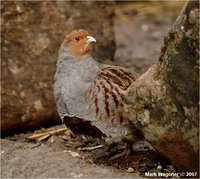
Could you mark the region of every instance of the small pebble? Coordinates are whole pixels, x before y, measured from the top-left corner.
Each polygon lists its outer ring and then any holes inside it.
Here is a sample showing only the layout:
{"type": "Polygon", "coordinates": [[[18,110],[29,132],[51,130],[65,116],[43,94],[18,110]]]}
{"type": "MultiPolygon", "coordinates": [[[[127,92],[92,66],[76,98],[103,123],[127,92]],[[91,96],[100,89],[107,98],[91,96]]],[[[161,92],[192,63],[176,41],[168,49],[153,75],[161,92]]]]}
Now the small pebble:
{"type": "Polygon", "coordinates": [[[145,24],[144,23],[141,27],[142,31],[147,32],[149,30],[149,26],[145,24]]]}
{"type": "Polygon", "coordinates": [[[127,172],[132,173],[135,171],[132,167],[129,167],[127,170],[127,172]]]}
{"type": "Polygon", "coordinates": [[[162,165],[161,167],[160,163],[158,163],[157,170],[159,172],[163,171],[162,170],[162,165]]]}
{"type": "Polygon", "coordinates": [[[76,152],[69,150],[65,150],[63,151],[64,153],[68,152],[72,157],[83,158],[85,158],[81,156],[76,152]]]}

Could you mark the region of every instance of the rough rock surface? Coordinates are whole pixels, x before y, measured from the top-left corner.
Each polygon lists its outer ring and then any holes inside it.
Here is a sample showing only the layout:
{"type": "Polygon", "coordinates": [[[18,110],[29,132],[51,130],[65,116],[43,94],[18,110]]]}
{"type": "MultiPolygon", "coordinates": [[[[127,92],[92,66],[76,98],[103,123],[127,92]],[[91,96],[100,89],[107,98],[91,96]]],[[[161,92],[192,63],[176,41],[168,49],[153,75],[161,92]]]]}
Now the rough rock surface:
{"type": "Polygon", "coordinates": [[[24,2],[7,2],[3,1],[1,5],[2,37],[1,36],[2,63],[2,83],[1,124],[1,129],[3,133],[16,131],[33,129],[33,128],[59,122],[52,93],[52,87],[57,58],[58,49],[65,35],[74,29],[81,28],[85,28],[97,39],[98,43],[94,51],[94,56],[100,60],[113,58],[115,47],[113,29],[113,18],[114,12],[112,2],[24,2]]]}
{"type": "Polygon", "coordinates": [[[161,50],[159,61],[156,65],[152,66],[149,70],[138,78],[134,84],[126,97],[127,103],[126,109],[129,116],[132,121],[137,127],[143,131],[146,140],[148,140],[159,152],[165,156],[177,167],[179,171],[190,172],[194,172],[198,171],[199,165],[199,132],[199,110],[198,106],[199,100],[199,36],[199,3],[196,1],[188,1],[188,2],[182,11],[173,27],[165,39],[164,44],[161,50]]]}

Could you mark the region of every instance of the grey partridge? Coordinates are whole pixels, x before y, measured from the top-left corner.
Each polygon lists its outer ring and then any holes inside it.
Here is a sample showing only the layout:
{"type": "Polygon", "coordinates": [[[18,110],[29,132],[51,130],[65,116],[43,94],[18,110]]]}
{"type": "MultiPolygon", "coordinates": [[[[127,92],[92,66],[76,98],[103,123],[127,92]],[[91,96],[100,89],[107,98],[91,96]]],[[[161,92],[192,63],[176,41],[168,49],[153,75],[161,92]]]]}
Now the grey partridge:
{"type": "Polygon", "coordinates": [[[91,55],[92,43],[97,41],[85,30],[80,29],[71,32],[64,40],[60,47],[54,85],[54,93],[58,111],[60,118],[65,122],[66,126],[70,128],[72,132],[79,135],[88,136],[95,139],[101,139],[110,144],[122,143],[128,141],[131,143],[143,138],[143,136],[128,119],[125,114],[123,109],[124,103],[124,96],[127,92],[129,88],[134,82],[138,75],[125,68],[121,67],[102,64],[95,61],[91,55]]]}

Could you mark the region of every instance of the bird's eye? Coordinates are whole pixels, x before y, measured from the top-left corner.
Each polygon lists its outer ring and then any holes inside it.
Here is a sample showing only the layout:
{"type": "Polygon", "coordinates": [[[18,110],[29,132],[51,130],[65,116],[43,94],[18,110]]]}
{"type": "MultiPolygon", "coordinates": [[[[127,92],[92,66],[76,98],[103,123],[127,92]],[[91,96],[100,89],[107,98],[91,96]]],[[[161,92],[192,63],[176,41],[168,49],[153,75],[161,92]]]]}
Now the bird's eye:
{"type": "Polygon", "coordinates": [[[81,39],[78,37],[76,37],[75,40],[78,41],[81,39]]]}

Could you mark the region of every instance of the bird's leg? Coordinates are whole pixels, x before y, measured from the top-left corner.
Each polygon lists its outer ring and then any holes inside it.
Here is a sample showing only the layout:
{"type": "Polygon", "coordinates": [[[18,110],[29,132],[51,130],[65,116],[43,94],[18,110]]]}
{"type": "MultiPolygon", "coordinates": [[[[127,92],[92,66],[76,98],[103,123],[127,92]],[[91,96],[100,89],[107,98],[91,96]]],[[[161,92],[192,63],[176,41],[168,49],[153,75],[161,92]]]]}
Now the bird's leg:
{"type": "Polygon", "coordinates": [[[132,144],[130,143],[126,143],[126,148],[120,153],[115,155],[110,158],[109,159],[109,160],[113,160],[117,159],[121,157],[124,157],[124,155],[127,160],[127,157],[131,154],[132,144]]]}
{"type": "Polygon", "coordinates": [[[103,145],[105,146],[102,151],[102,149],[100,150],[95,150],[97,151],[93,152],[94,156],[94,159],[95,161],[101,158],[109,157],[112,153],[112,148],[115,147],[115,144],[110,144],[112,145],[106,144],[103,145]]]}
{"type": "Polygon", "coordinates": [[[71,139],[71,140],[67,142],[66,146],[69,146],[73,148],[74,149],[75,149],[87,146],[87,145],[89,142],[90,141],[86,140],[86,138],[82,136],[77,136],[73,139],[71,139]]]}

